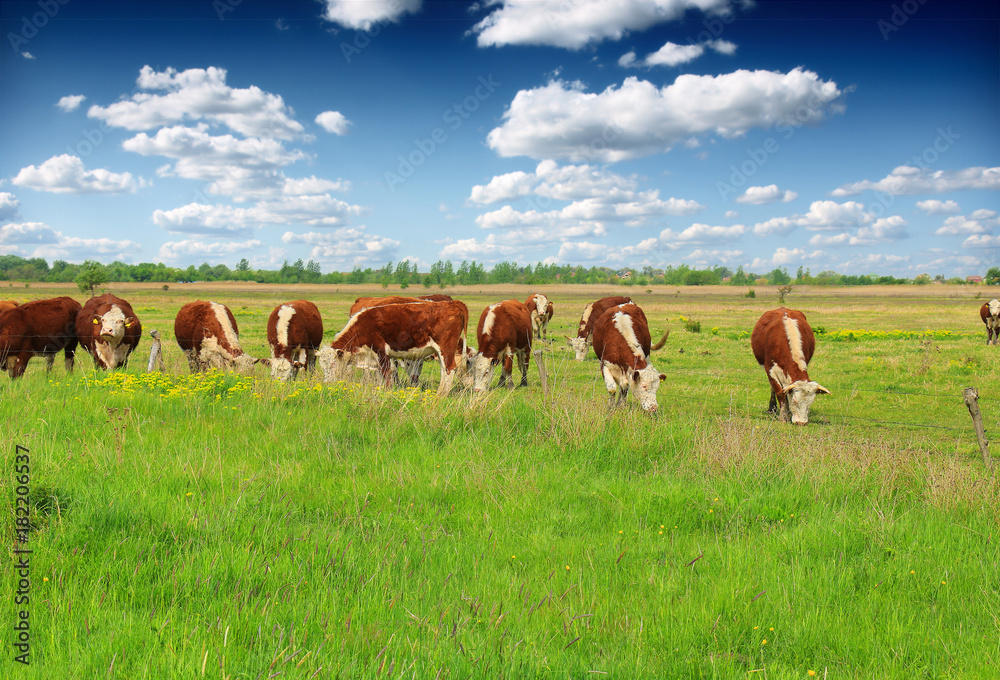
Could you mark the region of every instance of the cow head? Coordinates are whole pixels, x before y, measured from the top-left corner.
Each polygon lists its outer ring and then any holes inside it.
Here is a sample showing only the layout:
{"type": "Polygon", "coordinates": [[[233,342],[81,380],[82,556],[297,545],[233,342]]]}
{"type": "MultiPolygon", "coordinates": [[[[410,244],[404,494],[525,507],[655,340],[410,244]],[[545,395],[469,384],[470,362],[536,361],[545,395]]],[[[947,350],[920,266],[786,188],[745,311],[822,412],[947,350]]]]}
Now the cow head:
{"type": "Polygon", "coordinates": [[[253,372],[254,365],[260,361],[259,359],[246,354],[242,354],[237,356],[233,357],[232,361],[235,371],[242,374],[248,375],[253,372]]]}
{"type": "Polygon", "coordinates": [[[1000,300],[996,299],[992,299],[988,304],[989,314],[992,317],[996,318],[1000,317],[1000,300]]]}
{"type": "Polygon", "coordinates": [[[354,355],[342,349],[335,349],[329,346],[327,346],[316,352],[317,361],[323,373],[323,381],[328,383],[340,381],[346,379],[346,371],[354,355]]]}
{"type": "Polygon", "coordinates": [[[493,370],[496,360],[483,356],[480,352],[475,355],[467,359],[468,371],[472,381],[472,390],[477,393],[487,390],[492,377],[493,370]]]}
{"type": "Polygon", "coordinates": [[[656,393],[661,381],[665,380],[666,376],[658,373],[652,365],[648,365],[644,368],[639,370],[633,370],[630,379],[630,387],[635,394],[643,410],[651,413],[656,411],[658,407],[656,399],[656,393]]]}
{"type": "Polygon", "coordinates": [[[576,360],[581,361],[585,360],[589,349],[589,344],[586,338],[576,337],[578,338],[571,338],[565,336],[570,347],[574,350],[576,360]]]}
{"type": "MultiPolygon", "coordinates": [[[[787,409],[791,416],[791,423],[805,426],[808,422],[809,409],[818,394],[830,394],[829,390],[814,381],[799,380],[789,384],[782,389],[778,396],[786,399],[787,409]]],[[[785,404],[783,406],[782,413],[786,412],[785,404]]]]}
{"type": "Polygon", "coordinates": [[[305,363],[298,361],[291,361],[285,358],[275,358],[273,359],[263,358],[259,361],[270,367],[271,378],[276,380],[287,381],[294,380],[298,372],[301,368],[305,367],[305,363]]]}
{"type": "Polygon", "coordinates": [[[109,344],[110,346],[115,347],[119,344],[124,336],[127,327],[131,327],[135,322],[134,317],[126,317],[121,309],[116,305],[102,315],[94,315],[92,318],[92,323],[100,339],[109,344]]]}

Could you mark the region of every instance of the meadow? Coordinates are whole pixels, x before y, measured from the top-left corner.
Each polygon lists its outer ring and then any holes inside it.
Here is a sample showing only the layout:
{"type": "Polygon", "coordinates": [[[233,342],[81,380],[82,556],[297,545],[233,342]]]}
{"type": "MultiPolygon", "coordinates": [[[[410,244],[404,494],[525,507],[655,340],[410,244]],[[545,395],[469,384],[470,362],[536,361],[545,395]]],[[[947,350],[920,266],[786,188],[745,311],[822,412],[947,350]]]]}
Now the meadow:
{"type": "MultiPolygon", "coordinates": [[[[222,302],[234,311],[247,352],[266,357],[265,322],[274,305],[300,297],[314,301],[323,314],[328,342],[343,325],[353,298],[399,288],[225,284],[112,284],[107,289],[133,303],[145,335],[127,370],[104,374],[81,352],[73,374],[35,358],[20,381],[0,375],[0,434],[5,464],[0,482],[7,564],[15,564],[15,502],[20,487],[30,500],[28,603],[14,604],[23,586],[14,568],[0,570],[0,645],[4,678],[996,678],[1000,667],[1000,485],[981,457],[961,390],[977,387],[988,435],[1000,421],[1000,347],[988,347],[977,309],[996,292],[980,286],[794,287],[785,304],[805,312],[818,337],[809,375],[833,393],[816,399],[806,428],[781,424],[765,413],[770,387],[750,351],[749,332],[762,311],[780,306],[774,288],[686,287],[553,286],[542,289],[556,305],[548,343],[541,343],[550,391],[543,393],[533,356],[528,388],[436,396],[438,369],[428,366],[421,388],[382,388],[363,381],[323,384],[318,376],[278,385],[260,365],[253,376],[213,373],[192,376],[172,336],[173,317],[182,304],[199,298],[222,302]],[[576,363],[562,335],[573,335],[584,304],[610,294],[631,294],[646,312],[654,337],[671,332],[652,362],[664,374],[655,417],[641,412],[632,396],[623,408],[610,409],[595,357],[576,363]],[[152,327],[162,331],[166,371],[146,373],[152,327]],[[26,610],[30,626],[30,666],[16,661],[17,625],[26,610]],[[14,470],[18,445],[29,451],[30,481],[14,470]]],[[[446,288],[469,306],[472,329],[486,304],[535,292],[524,286],[446,288]]],[[[32,299],[80,293],[69,286],[4,284],[0,298],[32,299]]]]}

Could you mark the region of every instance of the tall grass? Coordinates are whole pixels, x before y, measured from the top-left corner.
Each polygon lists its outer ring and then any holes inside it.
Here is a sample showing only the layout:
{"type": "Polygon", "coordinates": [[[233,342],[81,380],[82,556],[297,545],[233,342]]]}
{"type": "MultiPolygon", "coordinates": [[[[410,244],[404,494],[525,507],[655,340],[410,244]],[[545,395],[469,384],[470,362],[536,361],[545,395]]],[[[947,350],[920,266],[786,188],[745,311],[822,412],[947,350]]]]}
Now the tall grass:
{"type": "MultiPolygon", "coordinates": [[[[660,389],[660,415],[651,419],[633,405],[610,410],[594,361],[577,363],[556,343],[546,353],[552,392],[543,398],[533,367],[530,388],[436,397],[432,369],[426,390],[378,388],[368,384],[272,383],[262,371],[250,379],[233,375],[141,374],[139,365],[119,374],[30,370],[22,381],[0,383],[1,436],[8,459],[16,442],[32,451],[32,666],[15,671],[25,677],[409,678],[770,677],[993,677],[1000,662],[998,643],[997,480],[983,468],[955,388],[973,379],[985,385],[998,374],[997,355],[970,336],[925,340],[888,336],[822,345],[811,372],[835,393],[816,402],[811,425],[795,429],[765,417],[766,383],[744,340],[734,339],[711,303],[694,311],[721,334],[674,334],[653,362],[670,377],[660,389]]],[[[1,647],[9,651],[14,615],[12,577],[0,585],[1,647]]],[[[655,327],[684,310],[659,311],[655,301],[646,308],[655,327]]],[[[12,498],[12,475],[3,475],[3,498],[12,498]]],[[[9,544],[14,506],[4,505],[9,544]]]]}

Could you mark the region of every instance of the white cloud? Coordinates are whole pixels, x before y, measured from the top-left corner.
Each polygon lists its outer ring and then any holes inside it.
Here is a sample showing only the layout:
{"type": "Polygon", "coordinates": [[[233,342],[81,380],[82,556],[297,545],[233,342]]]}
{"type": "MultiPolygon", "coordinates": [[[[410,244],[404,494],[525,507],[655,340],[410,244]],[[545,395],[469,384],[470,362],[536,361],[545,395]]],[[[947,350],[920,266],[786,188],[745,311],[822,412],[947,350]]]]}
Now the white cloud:
{"type": "Polygon", "coordinates": [[[173,67],[159,73],[147,65],[142,68],[136,83],[141,91],[106,107],[95,105],[88,110],[88,116],[106,121],[109,125],[134,130],[144,130],[191,121],[205,121],[215,124],[221,124],[244,136],[290,139],[303,135],[303,126],[292,118],[292,112],[280,96],[266,92],[255,86],[244,88],[233,88],[226,84],[227,70],[222,68],[190,69],[179,72],[173,67]],[[153,94],[159,90],[166,94],[153,94]]]}
{"type": "Polygon", "coordinates": [[[842,229],[846,227],[857,227],[871,223],[876,217],[871,213],[865,212],[863,204],[851,201],[840,204],[833,201],[816,201],[811,204],[809,212],[804,215],[793,215],[789,217],[777,217],[755,225],[752,231],[759,236],[786,235],[799,226],[815,231],[842,229]]]}
{"type": "Polygon", "coordinates": [[[158,258],[164,261],[171,262],[185,261],[196,259],[203,261],[210,259],[218,260],[225,259],[230,259],[239,254],[247,254],[263,246],[262,242],[256,239],[251,239],[243,242],[208,242],[193,240],[186,240],[163,243],[158,252],[158,258]]]}
{"type": "Polygon", "coordinates": [[[618,40],[631,31],[641,31],[660,23],[682,19],[688,9],[697,9],[710,14],[728,14],[732,6],[731,0],[626,0],[622,2],[608,2],[604,0],[575,0],[571,2],[540,2],[536,0],[493,0],[485,4],[500,6],[474,26],[472,32],[476,34],[479,47],[513,45],[547,45],[575,50],[606,40],[618,40]]]}
{"type": "Polygon", "coordinates": [[[325,111],[316,116],[315,122],[328,132],[337,135],[347,135],[349,127],[352,123],[342,114],[336,111],[325,111]]]}
{"type": "Polygon", "coordinates": [[[889,243],[910,237],[905,228],[907,223],[902,217],[896,215],[875,220],[871,225],[860,227],[855,234],[849,241],[849,245],[856,246],[876,245],[882,243],[889,243]]]}
{"type": "Polygon", "coordinates": [[[114,173],[105,169],[86,170],[80,157],[63,154],[49,159],[40,166],[30,165],[22,169],[12,180],[13,184],[41,191],[56,193],[134,193],[139,187],[148,184],[142,179],[137,180],[129,173],[114,173]]]}
{"type": "Polygon", "coordinates": [[[942,201],[934,199],[916,202],[916,207],[929,215],[940,214],[957,214],[960,210],[959,204],[952,200],[942,201]]]}
{"type": "Polygon", "coordinates": [[[739,217],[739,213],[733,210],[729,210],[725,212],[724,216],[729,219],[736,219],[739,217]]]}
{"type": "Polygon", "coordinates": [[[842,93],[833,81],[824,81],[812,72],[797,68],[787,73],[741,70],[717,76],[684,74],[662,89],[648,81],[629,76],[620,87],[611,86],[600,93],[587,93],[580,82],[568,83],[557,80],[541,87],[518,92],[505,112],[502,125],[489,132],[488,145],[503,157],[526,155],[531,157],[612,162],[668,151],[675,145],[697,136],[714,134],[724,138],[737,138],[753,128],[766,128],[786,119],[799,124],[820,122],[842,93]]]}
{"type": "Polygon", "coordinates": [[[260,201],[248,208],[219,204],[212,205],[193,203],[166,211],[156,210],[153,214],[153,223],[169,232],[232,237],[247,236],[252,229],[266,226],[299,223],[315,226],[340,226],[347,222],[350,218],[362,214],[361,208],[324,195],[282,196],[273,200],[260,201]]]}
{"type": "Polygon", "coordinates": [[[458,240],[443,247],[439,254],[442,259],[451,259],[457,261],[469,260],[488,261],[493,261],[512,256],[522,250],[517,246],[480,241],[474,238],[458,240]]]}
{"type": "Polygon", "coordinates": [[[56,105],[60,109],[65,112],[70,112],[78,108],[82,102],[87,98],[83,95],[69,95],[60,98],[56,105]]]}
{"type": "Polygon", "coordinates": [[[660,242],[667,244],[707,244],[733,241],[738,239],[749,231],[743,224],[728,226],[715,226],[699,223],[695,223],[680,232],[676,232],[669,228],[662,231],[659,237],[660,242]]]}
{"type": "Polygon", "coordinates": [[[7,192],[0,192],[0,223],[16,220],[20,218],[20,205],[19,201],[14,194],[7,192]]]}
{"type": "Polygon", "coordinates": [[[785,267],[822,261],[826,257],[826,253],[820,250],[815,250],[810,253],[800,248],[792,248],[778,247],[770,258],[755,258],[749,263],[748,270],[760,272],[780,267],[785,267]]]}
{"type": "Polygon", "coordinates": [[[979,210],[968,216],[954,216],[946,218],[942,227],[935,231],[935,235],[951,236],[964,235],[987,234],[991,233],[1000,226],[1000,219],[994,211],[988,210],[979,210]]]}
{"type": "Polygon", "coordinates": [[[963,243],[963,248],[996,248],[1000,247],[1000,235],[993,235],[975,234],[968,237],[963,243]]]}
{"type": "Polygon", "coordinates": [[[865,180],[843,185],[832,192],[832,196],[845,196],[854,195],[866,190],[884,191],[894,195],[911,195],[948,192],[960,190],[977,189],[996,190],[1000,189],[1000,167],[972,167],[960,170],[946,170],[932,171],[910,166],[898,166],[886,177],[877,181],[865,180]]]}
{"type": "Polygon", "coordinates": [[[798,194],[789,190],[781,191],[775,183],[764,187],[748,187],[744,193],[735,199],[735,202],[759,205],[771,203],[778,201],[789,202],[797,198],[798,194]]]}
{"type": "Polygon", "coordinates": [[[35,60],[36,58],[34,55],[29,52],[20,52],[20,56],[28,60],[35,60]]]}
{"type": "Polygon", "coordinates": [[[386,237],[367,233],[364,226],[343,228],[330,232],[311,232],[300,234],[288,231],[282,237],[282,241],[287,244],[305,244],[311,246],[310,257],[318,261],[329,263],[344,263],[352,266],[365,263],[384,262],[388,259],[394,258],[401,242],[386,237]]]}
{"type": "Polygon", "coordinates": [[[619,66],[626,67],[638,67],[643,66],[649,68],[660,66],[674,67],[695,60],[704,54],[706,47],[719,53],[732,56],[738,47],[733,43],[725,40],[711,40],[701,44],[691,44],[681,45],[669,41],[657,50],[641,60],[637,60],[635,52],[631,51],[621,57],[618,61],[619,66]]]}
{"type": "Polygon", "coordinates": [[[42,244],[55,243],[59,241],[60,235],[55,229],[43,223],[33,222],[25,223],[11,223],[0,227],[0,244],[42,244]]]}
{"type": "Polygon", "coordinates": [[[388,22],[396,23],[404,14],[420,12],[422,0],[321,0],[325,6],[323,18],[346,28],[368,31],[377,24],[388,22]]]}
{"type": "Polygon", "coordinates": [[[737,51],[737,45],[733,42],[722,39],[714,39],[716,40],[711,40],[706,43],[710,48],[719,53],[728,56],[732,56],[737,51]]]}

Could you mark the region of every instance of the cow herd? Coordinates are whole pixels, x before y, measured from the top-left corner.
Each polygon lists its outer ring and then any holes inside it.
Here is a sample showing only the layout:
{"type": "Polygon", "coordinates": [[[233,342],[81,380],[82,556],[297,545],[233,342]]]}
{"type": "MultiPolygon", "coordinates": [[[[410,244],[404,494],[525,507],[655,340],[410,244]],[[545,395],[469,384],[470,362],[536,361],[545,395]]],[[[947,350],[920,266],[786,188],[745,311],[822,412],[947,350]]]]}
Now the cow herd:
{"type": "MultiPolygon", "coordinates": [[[[458,381],[480,394],[488,388],[497,364],[502,366],[498,386],[514,385],[513,365],[516,358],[522,386],[527,386],[532,341],[547,339],[547,326],[554,313],[554,305],[544,294],[534,293],[524,302],[508,299],[485,307],[476,326],[477,349],[467,346],[469,311],[464,303],[441,294],[412,297],[361,297],[351,307],[348,322],[324,347],[322,316],[314,303],[299,299],[276,306],[267,320],[267,340],[272,356],[256,359],[242,350],[236,318],[225,305],[207,301],[188,302],[176,313],[174,335],[193,373],[213,368],[249,373],[257,363],[265,363],[275,379],[292,380],[302,368],[312,372],[319,363],[325,382],[347,379],[351,366],[375,371],[386,385],[394,384],[401,366],[409,383],[417,386],[424,361],[437,359],[442,373],[438,393],[446,396],[458,381]]],[[[76,348],[81,345],[92,357],[96,367],[107,371],[125,366],[141,335],[142,327],[129,302],[106,293],[81,304],[67,296],[28,302],[0,301],[0,365],[13,379],[22,376],[31,357],[43,356],[50,370],[59,351],[64,352],[66,370],[72,372],[76,348]]],[[[592,347],[599,360],[600,372],[612,402],[621,404],[632,391],[644,411],[657,411],[656,390],[665,377],[652,366],[650,355],[665,344],[669,331],[654,346],[643,309],[627,296],[604,297],[584,307],[575,338],[566,338],[577,360],[583,361],[592,347]]],[[[815,348],[815,336],[802,312],[783,307],[763,313],[751,333],[751,349],[772,387],[768,409],[785,422],[806,425],[810,407],[817,395],[831,392],[808,377],[807,367],[815,348]]],[[[979,309],[987,331],[987,344],[1000,344],[1000,300],[993,299],[979,309]]]]}

